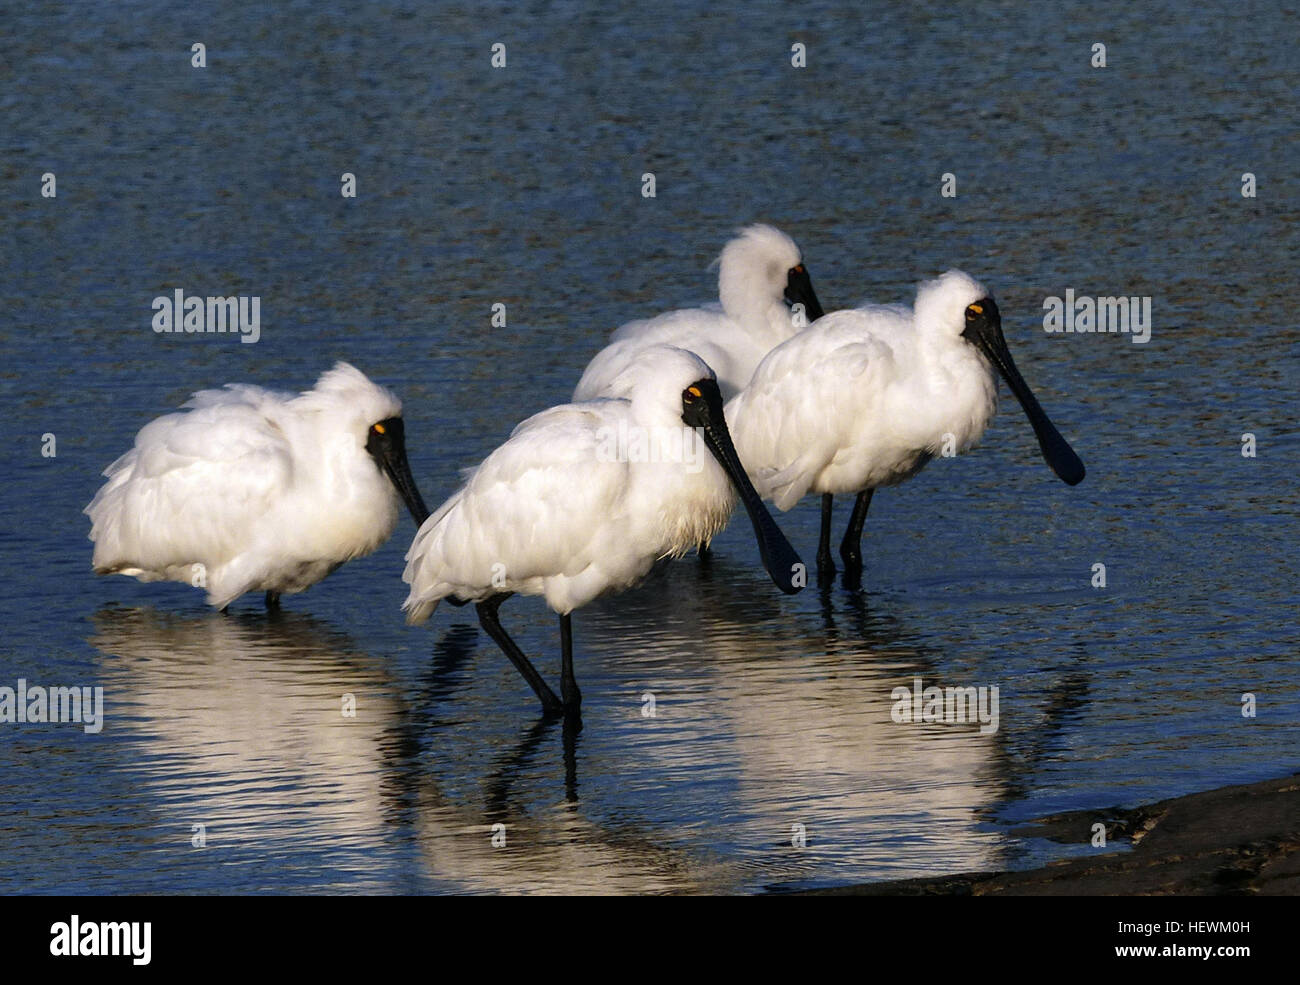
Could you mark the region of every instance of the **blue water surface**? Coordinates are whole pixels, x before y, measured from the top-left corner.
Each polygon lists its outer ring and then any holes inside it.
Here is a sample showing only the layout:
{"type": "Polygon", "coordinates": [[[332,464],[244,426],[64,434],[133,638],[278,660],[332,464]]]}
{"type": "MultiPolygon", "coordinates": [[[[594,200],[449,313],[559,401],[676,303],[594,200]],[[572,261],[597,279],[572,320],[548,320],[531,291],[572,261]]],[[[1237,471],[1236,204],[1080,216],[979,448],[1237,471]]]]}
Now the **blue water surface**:
{"type": "MultiPolygon", "coordinates": [[[[757,892],[1036,864],[1072,850],[1010,833],[1027,819],[1062,810],[1130,804],[1286,774],[1298,767],[1296,263],[1300,14],[1284,5],[1124,4],[537,3],[114,3],[10,7],[0,34],[0,458],[0,681],[104,687],[105,727],[0,723],[0,893],[757,892]],[[640,588],[582,609],[573,617],[585,722],[580,735],[539,721],[534,696],[465,609],[441,609],[429,627],[404,626],[400,575],[412,525],[269,617],[251,595],[220,616],[191,588],[93,576],[84,507],[139,427],[200,389],[238,380],[298,390],[344,358],[402,395],[413,471],[433,506],[526,415],[566,400],[587,361],[621,322],[717,297],[711,260],[738,225],[771,221],[798,238],[825,307],[911,300],[917,280],[960,266],[993,288],[1018,365],[1089,468],[1075,489],[1054,479],[1009,394],[979,448],[876,495],[867,525],[865,589],[775,593],[742,517],[716,542],[713,561],[666,564],[640,588]],[[151,301],[174,291],[261,297],[261,338],[155,334],[151,301]],[[1043,300],[1065,293],[1151,297],[1152,339],[1043,332],[1043,300]],[[999,687],[999,728],[893,721],[891,692],[925,684],[999,687]],[[344,172],[356,175],[356,199],[339,194],[344,172]]],[[[504,622],[552,681],[558,681],[558,627],[541,600],[510,600],[504,622]]],[[[819,517],[812,498],[778,520],[810,561],[819,517]]]]}

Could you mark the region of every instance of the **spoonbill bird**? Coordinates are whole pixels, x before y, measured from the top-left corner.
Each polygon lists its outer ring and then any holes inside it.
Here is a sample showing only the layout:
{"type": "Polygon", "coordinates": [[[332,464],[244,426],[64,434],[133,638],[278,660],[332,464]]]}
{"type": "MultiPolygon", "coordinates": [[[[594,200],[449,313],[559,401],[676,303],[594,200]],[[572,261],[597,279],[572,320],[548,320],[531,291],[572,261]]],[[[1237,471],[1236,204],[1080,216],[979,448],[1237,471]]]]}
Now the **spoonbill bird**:
{"type": "Polygon", "coordinates": [[[84,511],[92,519],[93,565],[96,574],[126,574],[145,582],[171,580],[206,588],[208,604],[221,609],[247,591],[265,591],[268,609],[278,605],[280,594],[304,591],[350,559],[371,553],[389,538],[398,520],[400,494],[418,525],[429,515],[407,465],[400,401],[349,364],[340,362],[321,376],[314,388],[296,396],[241,383],[195,393],[180,412],[159,418],[139,430],[133,447],[104,470],[108,479],[84,511]]]}
{"type": "Polygon", "coordinates": [[[458,605],[473,600],[481,624],[529,683],[547,712],[577,713],[581,697],[573,672],[570,613],[603,593],[625,590],[643,579],[657,559],[675,556],[708,541],[724,527],[739,495],[750,515],[765,569],[782,592],[793,593],[804,587],[805,568],[755,493],[738,459],[724,419],[723,404],[714,373],[697,355],[674,347],[654,346],[641,353],[611,384],[618,396],[554,407],[525,420],[421,526],[407,554],[403,578],[411,587],[404,605],[410,624],[425,622],[444,597],[458,605]],[[542,595],[559,617],[562,649],[561,702],[499,623],[497,609],[510,594],[542,595]]]}
{"type": "Polygon", "coordinates": [[[726,406],[737,449],[758,490],[781,510],[788,510],[808,492],[822,494],[818,566],[823,575],[835,573],[829,545],[832,501],[835,494],[858,493],[839,552],[849,572],[861,571],[860,535],[874,489],[908,480],[936,455],[965,452],[980,438],[997,406],[996,368],[1020,403],[1034,428],[1043,458],[1061,480],[1072,486],[1084,479],[1084,465],[1050,421],[1015,366],[1003,336],[999,309],[987,290],[965,273],[953,270],[918,287],[915,307],[875,305],[833,312],[770,352],[758,367],[748,387],[726,406]]]}
{"type": "Polygon", "coordinates": [[[696,352],[714,371],[725,400],[745,386],[765,353],[823,314],[797,244],[784,233],[769,225],[755,224],[744,228],[725,246],[719,259],[719,293],[721,305],[676,310],[649,319],[630,322],[614,332],[610,343],[588,365],[572,396],[576,402],[609,395],[608,387],[644,348],[663,343],[696,352]],[[802,320],[786,305],[802,305],[802,320]]]}

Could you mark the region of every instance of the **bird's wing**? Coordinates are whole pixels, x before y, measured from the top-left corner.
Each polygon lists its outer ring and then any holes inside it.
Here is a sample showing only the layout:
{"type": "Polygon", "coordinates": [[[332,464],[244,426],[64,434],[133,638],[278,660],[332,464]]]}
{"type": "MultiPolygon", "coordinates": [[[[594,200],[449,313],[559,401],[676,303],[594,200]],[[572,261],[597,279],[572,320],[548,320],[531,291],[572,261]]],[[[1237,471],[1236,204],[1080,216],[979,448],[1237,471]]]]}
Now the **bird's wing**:
{"type": "Polygon", "coordinates": [[[636,339],[647,345],[656,344],[676,344],[682,339],[701,332],[707,332],[717,322],[727,320],[720,304],[714,302],[700,307],[676,309],[651,318],[634,320],[623,325],[612,333],[611,342],[636,339]]]}
{"type": "Polygon", "coordinates": [[[681,309],[652,318],[627,323],[614,333],[609,344],[592,359],[574,391],[573,400],[577,402],[606,397],[625,397],[627,394],[613,392],[609,386],[633,361],[642,351],[651,346],[664,344],[676,346],[696,353],[722,378],[729,369],[728,339],[737,330],[718,305],[703,308],[681,309]]]}
{"type": "Polygon", "coordinates": [[[241,386],[222,391],[203,391],[188,404],[190,411],[163,416],[139,431],[132,449],[111,464],[104,474],[109,478],[84,511],[91,517],[95,569],[102,572],[135,569],[161,578],[168,567],[201,563],[213,565],[228,561],[246,539],[250,528],[294,482],[292,448],[274,418],[281,397],[258,388],[241,386]]]}
{"type": "Polygon", "coordinates": [[[864,330],[864,323],[855,311],[833,312],[770,352],[762,361],[746,389],[727,405],[727,417],[739,455],[758,491],[783,511],[792,508],[845,445],[862,411],[863,395],[883,390],[895,364],[893,350],[886,342],[864,330]]]}
{"type": "Polygon", "coordinates": [[[424,522],[407,554],[404,580],[412,587],[404,607],[413,623],[428,617],[438,599],[451,594],[478,598],[533,578],[562,575],[575,576],[595,561],[600,529],[616,524],[629,488],[629,465],[617,455],[618,422],[628,420],[626,400],[602,400],[553,408],[529,418],[468,477],[466,484],[424,522]]]}

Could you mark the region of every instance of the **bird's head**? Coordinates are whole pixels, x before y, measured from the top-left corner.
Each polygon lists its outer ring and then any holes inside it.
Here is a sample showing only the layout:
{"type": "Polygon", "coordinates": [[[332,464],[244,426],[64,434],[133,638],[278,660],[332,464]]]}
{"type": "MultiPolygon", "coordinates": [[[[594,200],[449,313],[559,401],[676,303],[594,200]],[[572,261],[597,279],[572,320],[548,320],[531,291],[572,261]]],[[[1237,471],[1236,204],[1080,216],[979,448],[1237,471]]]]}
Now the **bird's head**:
{"type": "Polygon", "coordinates": [[[340,362],[319,378],[313,389],[302,394],[298,399],[304,409],[310,409],[321,415],[322,426],[346,433],[368,452],[382,473],[388,477],[419,526],[429,514],[412,477],[407,459],[401,401],[390,391],[374,383],[359,370],[347,363],[340,362]]]}
{"type": "Polygon", "coordinates": [[[389,417],[368,426],[365,448],[381,471],[387,476],[406,505],[417,527],[422,526],[429,513],[411,473],[405,448],[404,423],[401,417],[389,417]]]}
{"type": "Polygon", "coordinates": [[[1056,475],[1068,485],[1078,484],[1085,475],[1084,464],[1051,422],[1017,368],[1004,338],[1000,310],[991,295],[983,286],[961,271],[952,270],[920,287],[914,312],[917,333],[926,336],[940,336],[969,345],[998,372],[1021,405],[1035,432],[1044,459],[1056,475]]]}
{"type": "Polygon", "coordinates": [[[728,316],[743,319],[750,317],[756,305],[766,306],[783,302],[803,304],[809,323],[823,314],[797,244],[787,235],[771,225],[755,224],[744,228],[725,246],[717,262],[719,266],[719,297],[728,316]]]}

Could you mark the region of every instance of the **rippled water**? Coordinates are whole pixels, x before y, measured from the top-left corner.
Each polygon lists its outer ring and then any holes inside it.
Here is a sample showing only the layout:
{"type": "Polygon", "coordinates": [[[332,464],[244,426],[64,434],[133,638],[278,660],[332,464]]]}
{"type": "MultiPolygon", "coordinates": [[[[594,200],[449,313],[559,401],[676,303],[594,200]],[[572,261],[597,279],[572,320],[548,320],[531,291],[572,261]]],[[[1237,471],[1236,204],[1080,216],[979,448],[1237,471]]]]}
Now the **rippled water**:
{"type": "MultiPolygon", "coordinates": [[[[1031,864],[1070,850],[1009,834],[1022,820],[1055,810],[1142,801],[1281,774],[1297,767],[1295,318],[1297,14],[1179,4],[982,7],[977,15],[935,3],[858,7],[667,3],[628,12],[573,4],[493,5],[33,5],[8,13],[0,45],[0,168],[5,256],[0,291],[5,486],[0,503],[0,681],[104,687],[106,727],[0,724],[2,891],[128,892],[757,891],[1031,864]],[[573,619],[586,725],[578,736],[538,722],[534,698],[465,610],[440,610],[430,628],[403,627],[401,561],[412,527],[269,617],[251,596],[221,617],[187,588],[92,577],[83,506],[138,428],[197,389],[237,379],[299,389],[343,357],[403,395],[414,472],[434,504],[525,415],[566,399],[586,360],[621,321],[714,296],[709,262],[736,225],[761,218],[798,238],[826,308],[910,297],[916,279],[959,265],[995,289],[1016,361],[1090,470],[1073,490],[1053,479],[1010,397],[978,450],[876,496],[868,526],[866,590],[778,596],[761,572],[743,518],[719,540],[713,561],[669,564],[636,591],[584,608],[573,619]],[[154,335],[149,302],[172,289],[262,297],[262,340],[154,335]],[[1042,299],[1065,292],[1152,296],[1153,340],[1043,334],[1042,299]],[[1000,729],[893,723],[890,692],[920,676],[928,684],[1000,687],[1000,729]],[[338,196],[341,172],[357,174],[359,198],[338,196]],[[1108,68],[1088,66],[1093,42],[1108,44],[1108,68]],[[939,198],[941,173],[957,175],[958,198],[939,198]],[[190,68],[192,42],[207,44],[208,68],[190,68]],[[642,172],[656,172],[658,197],[640,198],[642,172]],[[808,45],[808,68],[789,66],[794,41],[808,45]],[[489,68],[493,42],[507,44],[507,68],[489,68]],[[39,197],[45,171],[57,173],[57,199],[39,197]],[[1240,196],[1242,172],[1257,174],[1258,197],[1240,196]],[[507,304],[508,328],[490,326],[492,303],[507,304]],[[1242,433],[1256,435],[1258,457],[1240,455],[1242,433]],[[1256,695],[1257,718],[1240,715],[1242,693],[1256,695]],[[1095,562],[1106,564],[1107,588],[1090,587],[1095,562]],[[41,457],[42,435],[56,435],[57,457],[41,457]]],[[[505,605],[504,622],[552,680],[558,679],[556,621],[537,599],[505,605]]],[[[807,558],[815,552],[817,509],[810,499],[780,521],[807,558]]]]}

